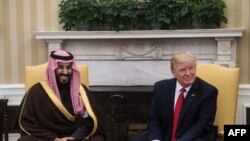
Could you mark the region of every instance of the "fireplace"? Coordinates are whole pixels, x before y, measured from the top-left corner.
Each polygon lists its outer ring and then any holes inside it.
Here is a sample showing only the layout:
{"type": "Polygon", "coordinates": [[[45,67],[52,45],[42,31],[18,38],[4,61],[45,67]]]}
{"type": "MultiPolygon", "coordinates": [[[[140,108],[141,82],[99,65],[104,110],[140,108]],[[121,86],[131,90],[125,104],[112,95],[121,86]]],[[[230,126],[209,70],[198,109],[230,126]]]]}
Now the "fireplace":
{"type": "Polygon", "coordinates": [[[101,119],[103,122],[104,128],[107,134],[107,141],[128,141],[133,135],[140,134],[142,129],[146,129],[145,126],[147,122],[149,107],[151,102],[152,94],[152,86],[90,86],[91,96],[93,96],[97,103],[96,105],[98,113],[100,114],[101,119]],[[137,125],[138,127],[131,129],[132,125],[137,125]]]}

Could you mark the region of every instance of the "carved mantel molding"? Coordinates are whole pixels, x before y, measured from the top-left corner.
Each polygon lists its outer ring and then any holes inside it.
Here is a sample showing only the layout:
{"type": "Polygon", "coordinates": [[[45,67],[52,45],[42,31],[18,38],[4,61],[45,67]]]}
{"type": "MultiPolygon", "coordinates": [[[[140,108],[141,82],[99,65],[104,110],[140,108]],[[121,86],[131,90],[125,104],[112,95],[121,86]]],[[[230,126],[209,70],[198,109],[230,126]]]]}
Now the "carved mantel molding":
{"type": "Polygon", "coordinates": [[[118,32],[114,31],[65,31],[67,32],[61,31],[57,31],[53,32],[53,31],[46,32],[40,31],[42,32],[36,32],[36,39],[135,39],[142,38],[140,39],[147,38],[196,38],[203,37],[201,38],[208,37],[238,37],[242,36],[244,29],[240,28],[234,29],[201,29],[181,30],[141,30],[121,31],[118,32]]]}
{"type": "Polygon", "coordinates": [[[214,63],[230,67],[235,67],[236,59],[237,38],[243,36],[244,29],[238,28],[240,29],[205,29],[183,30],[162,30],[128,31],[74,31],[66,32],[62,31],[50,32],[35,32],[36,39],[45,41],[48,45],[48,51],[61,49],[66,50],[74,54],[77,63],[89,65],[90,75],[90,85],[130,85],[152,85],[158,80],[172,77],[170,66],[170,58],[176,51],[186,50],[191,52],[197,56],[198,63],[214,63]]]}
{"type": "Polygon", "coordinates": [[[78,60],[132,60],[169,59],[172,53],[179,50],[189,50],[198,56],[202,60],[210,60],[211,62],[231,67],[235,67],[236,57],[236,42],[237,38],[243,36],[244,29],[238,28],[240,29],[203,29],[181,30],[166,30],[122,31],[117,32],[115,31],[74,31],[66,32],[62,31],[48,32],[36,32],[36,39],[44,39],[48,44],[48,50],[49,52],[53,50],[62,49],[68,50],[75,54],[78,60]]]}

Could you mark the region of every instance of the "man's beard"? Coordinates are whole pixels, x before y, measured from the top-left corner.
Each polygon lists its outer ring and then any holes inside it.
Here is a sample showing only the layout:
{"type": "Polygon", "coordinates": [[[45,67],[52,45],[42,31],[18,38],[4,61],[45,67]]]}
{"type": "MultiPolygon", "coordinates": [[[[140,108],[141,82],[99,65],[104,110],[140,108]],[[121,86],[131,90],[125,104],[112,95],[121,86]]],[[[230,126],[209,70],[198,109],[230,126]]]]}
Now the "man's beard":
{"type": "Polygon", "coordinates": [[[61,85],[62,87],[69,86],[70,85],[71,75],[69,74],[70,75],[58,74],[60,75],[56,75],[56,78],[57,84],[60,88],[61,85]],[[67,82],[65,81],[66,82],[61,82],[60,77],[63,76],[67,76],[68,77],[68,81],[67,82]]]}

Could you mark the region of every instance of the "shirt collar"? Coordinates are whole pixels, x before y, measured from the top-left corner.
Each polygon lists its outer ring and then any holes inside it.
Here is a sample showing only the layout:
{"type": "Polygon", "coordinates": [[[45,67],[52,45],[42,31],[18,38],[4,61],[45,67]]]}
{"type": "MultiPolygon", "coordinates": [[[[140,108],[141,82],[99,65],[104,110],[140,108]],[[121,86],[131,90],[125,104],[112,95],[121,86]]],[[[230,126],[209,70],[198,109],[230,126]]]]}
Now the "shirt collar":
{"type": "MultiPolygon", "coordinates": [[[[179,82],[177,80],[176,83],[176,90],[179,94],[179,91],[183,88],[179,82]]],[[[192,85],[191,85],[187,87],[185,87],[186,93],[185,91],[184,96],[185,98],[192,85]]]]}

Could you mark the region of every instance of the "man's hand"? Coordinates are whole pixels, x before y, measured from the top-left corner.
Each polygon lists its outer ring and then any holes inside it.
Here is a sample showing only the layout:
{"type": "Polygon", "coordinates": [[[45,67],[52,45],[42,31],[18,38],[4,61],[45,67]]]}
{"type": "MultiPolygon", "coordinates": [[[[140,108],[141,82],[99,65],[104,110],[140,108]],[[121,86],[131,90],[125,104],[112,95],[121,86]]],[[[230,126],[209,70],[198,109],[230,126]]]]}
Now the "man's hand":
{"type": "Polygon", "coordinates": [[[64,137],[62,138],[55,138],[54,141],[70,141],[75,139],[72,137],[64,137]]]}

